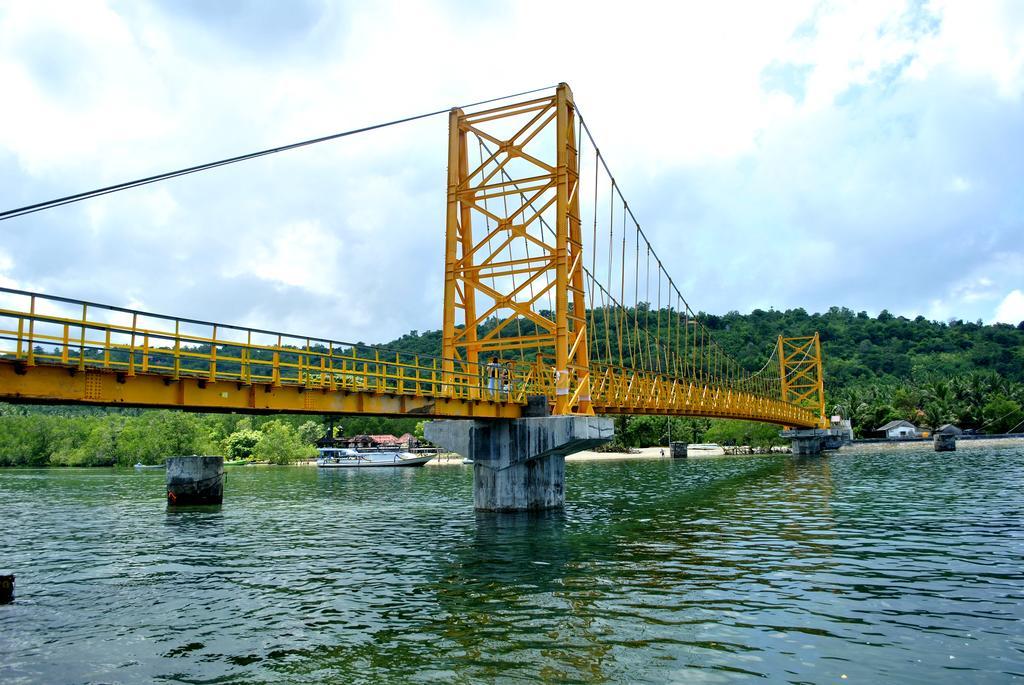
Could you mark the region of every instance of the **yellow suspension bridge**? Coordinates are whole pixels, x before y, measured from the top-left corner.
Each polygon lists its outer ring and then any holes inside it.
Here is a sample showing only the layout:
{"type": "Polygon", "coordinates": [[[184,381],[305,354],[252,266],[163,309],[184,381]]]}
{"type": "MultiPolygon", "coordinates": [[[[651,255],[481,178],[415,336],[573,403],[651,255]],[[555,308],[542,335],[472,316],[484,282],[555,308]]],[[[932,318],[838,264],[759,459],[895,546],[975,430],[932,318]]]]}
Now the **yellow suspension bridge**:
{"type": "Polygon", "coordinates": [[[826,427],[820,342],[817,335],[765,341],[765,362],[760,369],[746,369],[724,350],[690,308],[655,252],[619,188],[565,84],[552,93],[491,107],[450,110],[442,350],[436,358],[382,348],[157,314],[19,290],[0,288],[0,401],[62,403],[261,413],[367,414],[443,418],[519,418],[539,396],[553,415],[650,414],[748,419],[801,428],[826,427]]]}

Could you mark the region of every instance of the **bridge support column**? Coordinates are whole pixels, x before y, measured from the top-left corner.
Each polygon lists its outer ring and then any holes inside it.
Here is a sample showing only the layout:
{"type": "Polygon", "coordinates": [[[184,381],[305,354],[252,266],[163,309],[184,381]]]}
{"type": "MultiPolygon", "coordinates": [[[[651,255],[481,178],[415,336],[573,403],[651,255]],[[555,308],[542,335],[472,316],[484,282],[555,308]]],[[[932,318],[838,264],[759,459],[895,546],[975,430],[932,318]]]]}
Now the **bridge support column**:
{"type": "Polygon", "coordinates": [[[192,505],[221,504],[223,500],[224,468],[222,456],[182,456],[166,458],[167,501],[169,505],[192,505]]]}
{"type": "Polygon", "coordinates": [[[564,506],[564,460],[567,455],[605,443],[614,436],[613,420],[588,416],[554,416],[550,417],[484,421],[474,420],[440,420],[427,423],[424,437],[438,445],[474,461],[474,508],[484,511],[520,511],[558,508],[564,506]]]}
{"type": "Polygon", "coordinates": [[[845,436],[845,431],[829,428],[831,429],[804,429],[781,431],[780,436],[791,440],[791,447],[793,455],[817,455],[826,450],[837,450],[842,446],[845,436]]]}

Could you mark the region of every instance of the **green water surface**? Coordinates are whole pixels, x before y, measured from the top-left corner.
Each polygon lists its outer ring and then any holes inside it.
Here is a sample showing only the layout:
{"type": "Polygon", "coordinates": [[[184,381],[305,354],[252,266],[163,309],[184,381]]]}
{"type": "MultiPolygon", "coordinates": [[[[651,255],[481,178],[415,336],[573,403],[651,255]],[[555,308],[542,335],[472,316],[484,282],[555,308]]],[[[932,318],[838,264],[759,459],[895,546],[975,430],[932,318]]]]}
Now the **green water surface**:
{"type": "Polygon", "coordinates": [[[0,569],[17,573],[17,600],[0,608],[0,683],[579,682],[1005,683],[1024,678],[1024,448],[962,448],[957,452],[842,453],[822,458],[762,457],[569,463],[566,470],[567,504],[563,512],[534,515],[474,513],[469,466],[319,472],[311,467],[245,467],[229,470],[223,507],[174,511],[164,505],[163,473],[94,469],[0,470],[0,569]]]}

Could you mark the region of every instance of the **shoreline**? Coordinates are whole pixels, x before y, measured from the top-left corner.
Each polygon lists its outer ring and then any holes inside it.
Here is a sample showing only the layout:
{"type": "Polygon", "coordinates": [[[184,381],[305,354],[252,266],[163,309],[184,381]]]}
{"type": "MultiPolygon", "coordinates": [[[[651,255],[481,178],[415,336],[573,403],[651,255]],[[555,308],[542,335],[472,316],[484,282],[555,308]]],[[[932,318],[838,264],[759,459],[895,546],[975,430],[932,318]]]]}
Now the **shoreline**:
{"type": "MultiPolygon", "coordinates": [[[[634,453],[582,451],[566,456],[566,462],[593,462],[647,459],[661,459],[672,460],[668,447],[641,447],[634,453]]],[[[856,443],[849,445],[845,445],[839,450],[827,452],[827,454],[851,454],[881,452],[894,450],[905,451],[921,450],[926,451],[934,451],[932,440],[925,441],[901,442],[856,443]]],[[[1024,446],[1024,437],[988,437],[957,441],[957,450],[984,449],[1024,446]]],[[[717,459],[731,457],[749,457],[791,455],[788,451],[763,454],[706,455],[685,457],[689,460],[698,459],[717,459]]],[[[458,454],[443,454],[428,462],[426,466],[462,465],[462,459],[458,454]]]]}
{"type": "MultiPolygon", "coordinates": [[[[931,440],[916,441],[866,442],[843,446],[838,452],[850,454],[859,452],[900,451],[911,451],[915,450],[934,451],[934,446],[931,440]]],[[[1011,447],[1024,446],[1024,437],[992,437],[964,439],[956,439],[957,451],[965,449],[1011,447]]]]}
{"type": "MultiPolygon", "coordinates": [[[[568,462],[593,462],[656,459],[672,460],[669,447],[655,447],[635,448],[635,452],[626,453],[622,452],[597,452],[590,450],[586,450],[569,455],[564,458],[568,462]]],[[[425,465],[429,466],[462,465],[462,457],[453,453],[440,455],[425,465]]],[[[690,456],[685,459],[715,459],[730,456],[772,456],[767,454],[746,454],[742,455],[713,455],[690,456]]]]}
{"type": "MultiPolygon", "coordinates": [[[[657,459],[672,460],[669,447],[642,447],[631,453],[583,451],[566,456],[566,462],[591,462],[657,459]]],[[[858,454],[891,451],[934,451],[932,440],[915,441],[866,442],[847,445],[826,454],[858,454]]],[[[1019,447],[1024,447],[1024,437],[1015,435],[1011,437],[983,437],[957,440],[957,451],[1019,447]]],[[[0,467],[6,469],[60,469],[71,468],[132,470],[134,466],[117,466],[51,465],[30,466],[24,465],[0,467]]],[[[463,465],[463,457],[454,453],[441,453],[424,466],[442,466],[463,465]]],[[[232,465],[230,469],[243,468],[281,466],[317,467],[314,459],[279,465],[259,462],[242,465],[232,465]]],[[[725,457],[747,457],[772,456],[791,453],[787,451],[762,454],[737,454],[689,456],[684,459],[719,459],[725,457]]]]}

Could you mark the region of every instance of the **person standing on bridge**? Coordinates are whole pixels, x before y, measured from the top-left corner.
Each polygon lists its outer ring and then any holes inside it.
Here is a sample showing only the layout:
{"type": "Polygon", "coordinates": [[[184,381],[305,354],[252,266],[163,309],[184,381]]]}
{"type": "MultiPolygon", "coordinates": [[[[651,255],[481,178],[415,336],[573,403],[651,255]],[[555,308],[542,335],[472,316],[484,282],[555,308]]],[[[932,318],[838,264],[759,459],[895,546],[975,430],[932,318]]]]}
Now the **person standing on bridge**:
{"type": "Polygon", "coordinates": [[[500,375],[500,364],[497,356],[493,356],[485,368],[487,380],[487,387],[492,398],[497,398],[498,383],[500,375]]]}
{"type": "Polygon", "coordinates": [[[512,362],[508,362],[501,368],[501,386],[507,400],[511,400],[511,392],[512,362]]]}

